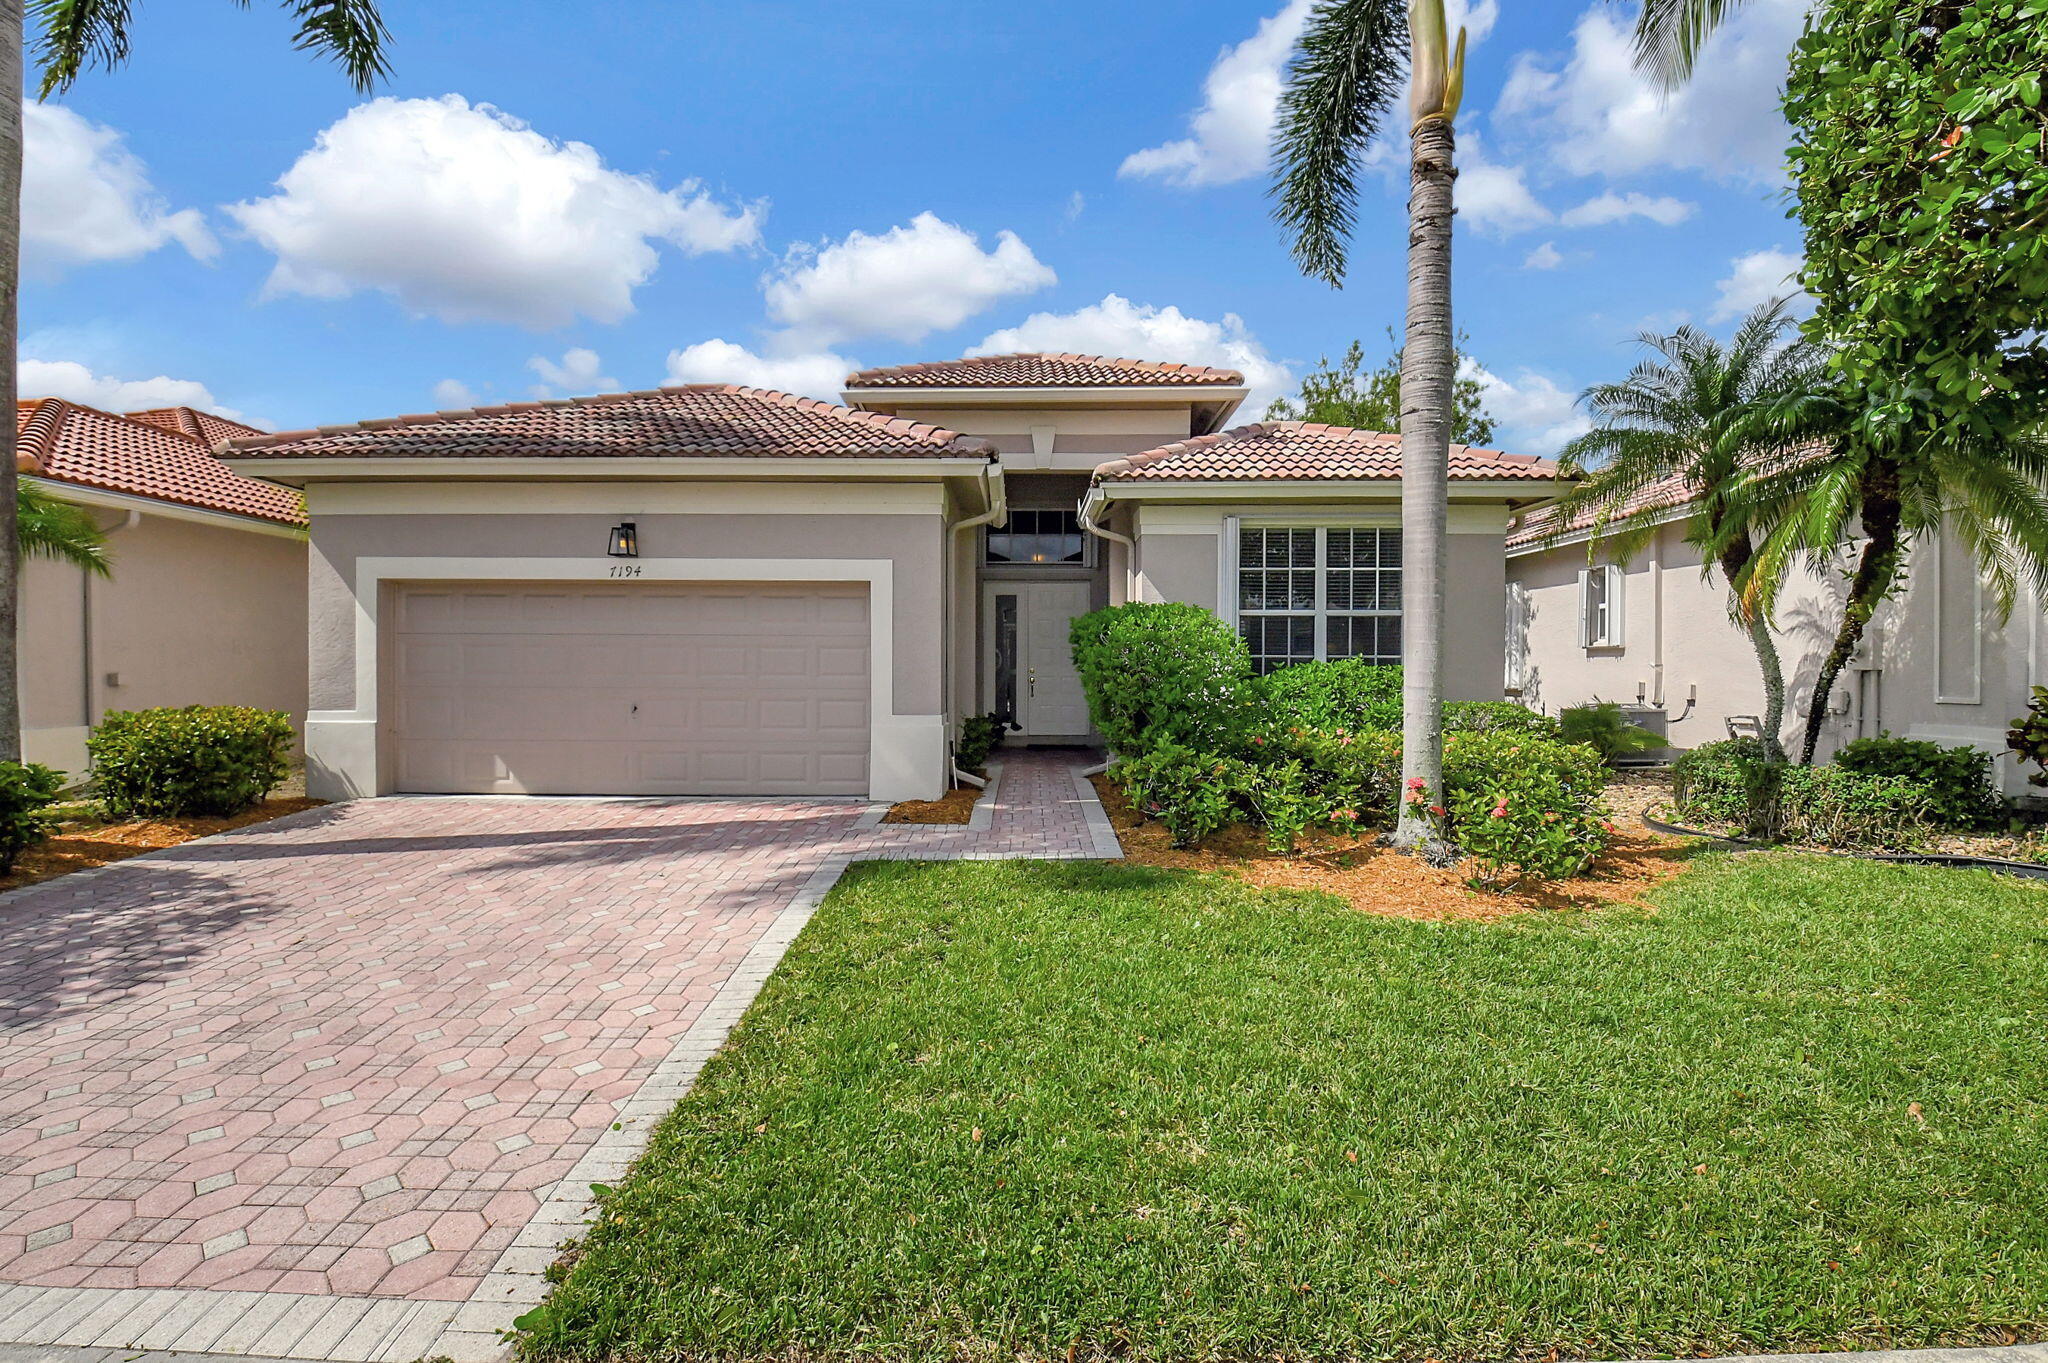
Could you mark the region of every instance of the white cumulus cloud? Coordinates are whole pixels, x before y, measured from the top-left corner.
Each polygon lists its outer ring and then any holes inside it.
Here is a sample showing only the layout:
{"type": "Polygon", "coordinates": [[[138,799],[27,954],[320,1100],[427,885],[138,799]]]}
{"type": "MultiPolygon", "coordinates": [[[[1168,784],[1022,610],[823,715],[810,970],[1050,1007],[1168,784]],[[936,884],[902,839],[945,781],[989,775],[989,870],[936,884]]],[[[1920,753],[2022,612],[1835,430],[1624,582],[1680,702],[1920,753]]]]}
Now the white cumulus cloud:
{"type": "Polygon", "coordinates": [[[1511,380],[1467,359],[1462,366],[1463,376],[1477,379],[1482,386],[1484,407],[1500,426],[1499,446],[1513,452],[1549,456],[1567,442],[1591,428],[1591,422],[1577,406],[1576,397],[1545,376],[1525,367],[1511,380]]]}
{"type": "Polygon", "coordinates": [[[1657,169],[1693,170],[1724,178],[1765,182],[1781,180],[1789,130],[1779,110],[1778,94],[1810,0],[1753,0],[1738,8],[1702,52],[1692,81],[1669,95],[1635,71],[1628,12],[1601,2],[1585,10],[1573,28],[1571,53],[1560,62],[1526,52],[1518,57],[1494,111],[1492,126],[1530,131],[1545,143],[1548,160],[1572,175],[1622,176],[1657,169]]]}
{"type": "Polygon", "coordinates": [[[861,367],[857,361],[832,352],[814,352],[775,356],[761,355],[741,345],[715,337],[669,353],[666,374],[670,383],[729,383],[763,388],[837,401],[845,377],[861,367]]]}
{"type": "Polygon", "coordinates": [[[116,413],[171,406],[188,406],[238,420],[246,420],[238,411],[222,406],[202,382],[160,375],[141,379],[123,379],[96,372],[78,361],[23,358],[18,361],[18,393],[23,400],[54,397],[116,413]]]}
{"type": "Polygon", "coordinates": [[[821,349],[853,337],[878,336],[913,342],[933,332],[950,329],[1006,297],[1027,294],[1055,283],[1056,276],[1013,231],[1001,231],[992,250],[983,251],[975,235],[926,211],[907,224],[876,235],[854,231],[838,242],[796,248],[765,284],[768,313],[787,330],[786,341],[790,350],[821,349]]]}
{"type": "Polygon", "coordinates": [[[1238,412],[1242,420],[1256,420],[1274,398],[1284,395],[1294,386],[1290,369],[1271,358],[1236,313],[1214,321],[1188,316],[1177,308],[1136,304],[1112,293],[1099,302],[1068,313],[1037,312],[1015,326],[995,331],[967,351],[968,356],[1041,351],[1097,354],[1236,369],[1243,373],[1252,394],[1238,412]]]}
{"type": "Polygon", "coordinates": [[[1530,191],[1522,166],[1498,164],[1486,157],[1476,136],[1467,138],[1461,153],[1455,201],[1459,219],[1481,232],[1501,239],[1552,221],[1553,214],[1530,191]]]}
{"type": "Polygon", "coordinates": [[[1229,183],[1256,176],[1265,170],[1287,63],[1312,8],[1312,0],[1291,0],[1278,12],[1262,20],[1252,36],[1220,53],[1204,80],[1204,105],[1190,117],[1190,135],[1129,154],[1119,166],[1121,178],[1160,178],[1178,186],[1199,186],[1229,183]]]}
{"type": "Polygon", "coordinates": [[[1725,321],[1740,317],[1759,305],[1776,298],[1792,298],[1796,308],[1810,307],[1810,300],[1799,284],[1797,277],[1803,263],[1801,255],[1778,248],[1765,248],[1736,257],[1731,261],[1730,273],[1716,282],[1717,298],[1709,316],[1710,321],[1725,321]]]}
{"type": "Polygon", "coordinates": [[[1545,241],[1527,254],[1523,262],[1524,268],[1535,270],[1549,270],[1557,268],[1563,263],[1564,258],[1552,242],[1545,241]]]}
{"type": "Polygon", "coordinates": [[[567,350],[558,362],[538,355],[529,359],[528,366],[541,380],[539,390],[543,396],[569,396],[618,391],[621,386],[616,379],[602,374],[602,361],[594,350],[584,347],[577,347],[567,350]]]}
{"type": "Polygon", "coordinates": [[[436,383],[432,391],[437,410],[447,411],[472,409],[479,404],[479,397],[465,382],[451,377],[443,379],[436,383]]]}
{"type": "Polygon", "coordinates": [[[136,259],[174,241],[199,261],[212,260],[219,246],[199,212],[190,208],[173,211],[152,186],[145,165],[124,144],[123,134],[59,106],[27,101],[23,105],[22,253],[28,271],[51,275],[73,265],[136,259]]]}
{"type": "Polygon", "coordinates": [[[665,189],[650,179],[613,170],[586,143],[553,141],[504,111],[451,94],[433,99],[380,98],[356,107],[322,133],[277,182],[278,193],[226,209],[276,260],[267,291],[337,299],[367,288],[387,293],[412,312],[453,322],[498,321],[544,329],[564,325],[581,316],[611,323],[633,312],[633,292],[655,273],[662,241],[688,254],[731,251],[757,245],[762,207],[723,205],[693,180],[665,189]]]}
{"type": "Polygon", "coordinates": [[[1697,205],[1669,196],[1650,196],[1636,191],[1623,194],[1607,191],[1563,212],[1558,220],[1565,227],[1583,227],[1605,225],[1640,218],[1665,226],[1673,226],[1691,217],[1696,211],[1697,205]]]}

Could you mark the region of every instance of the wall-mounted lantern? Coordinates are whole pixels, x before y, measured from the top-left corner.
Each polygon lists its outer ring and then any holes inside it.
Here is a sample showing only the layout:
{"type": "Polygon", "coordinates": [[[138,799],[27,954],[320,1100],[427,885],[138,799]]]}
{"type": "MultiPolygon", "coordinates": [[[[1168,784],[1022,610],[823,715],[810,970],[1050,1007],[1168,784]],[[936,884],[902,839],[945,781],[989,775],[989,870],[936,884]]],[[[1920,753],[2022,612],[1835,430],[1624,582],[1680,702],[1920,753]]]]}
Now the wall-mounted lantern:
{"type": "Polygon", "coordinates": [[[635,522],[627,521],[614,526],[610,532],[608,555],[617,558],[636,558],[638,554],[637,527],[635,522]]]}

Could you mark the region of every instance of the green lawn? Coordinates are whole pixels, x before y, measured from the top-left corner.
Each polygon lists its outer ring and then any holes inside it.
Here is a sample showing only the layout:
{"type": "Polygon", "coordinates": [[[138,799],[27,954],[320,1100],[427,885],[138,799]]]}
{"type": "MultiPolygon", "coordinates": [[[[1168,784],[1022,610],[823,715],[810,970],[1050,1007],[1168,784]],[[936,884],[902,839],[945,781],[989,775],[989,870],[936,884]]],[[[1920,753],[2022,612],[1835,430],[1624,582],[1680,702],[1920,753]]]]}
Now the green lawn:
{"type": "Polygon", "coordinates": [[[1228,881],[1107,864],[867,864],[836,889],[693,1095],[668,1120],[523,1341],[532,1357],[1001,1359],[1122,1354],[1136,1359],[1589,1356],[1977,1342],[2048,1330],[2048,887],[1969,874],[1770,854],[1706,858],[1659,894],[1657,911],[1532,915],[1493,925],[1415,923],[1364,916],[1317,896],[1254,892],[1228,881]]]}

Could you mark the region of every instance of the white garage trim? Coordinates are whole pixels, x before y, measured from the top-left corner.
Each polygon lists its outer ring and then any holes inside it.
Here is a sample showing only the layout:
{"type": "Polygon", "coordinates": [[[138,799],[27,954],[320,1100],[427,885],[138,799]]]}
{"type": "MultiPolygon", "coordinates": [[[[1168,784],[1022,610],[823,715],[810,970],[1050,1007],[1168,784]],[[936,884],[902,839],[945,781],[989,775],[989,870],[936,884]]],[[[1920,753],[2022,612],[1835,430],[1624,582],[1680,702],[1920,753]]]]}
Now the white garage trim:
{"type": "Polygon", "coordinates": [[[888,559],[684,559],[361,557],[355,563],[354,708],[309,712],[305,726],[310,780],[327,799],[387,793],[379,761],[380,600],[385,583],[436,581],[608,582],[624,580],[672,582],[865,582],[870,594],[870,799],[936,798],[944,783],[947,729],[944,715],[896,715],[893,694],[893,562],[888,559]],[[620,569],[638,569],[627,578],[620,569]]]}

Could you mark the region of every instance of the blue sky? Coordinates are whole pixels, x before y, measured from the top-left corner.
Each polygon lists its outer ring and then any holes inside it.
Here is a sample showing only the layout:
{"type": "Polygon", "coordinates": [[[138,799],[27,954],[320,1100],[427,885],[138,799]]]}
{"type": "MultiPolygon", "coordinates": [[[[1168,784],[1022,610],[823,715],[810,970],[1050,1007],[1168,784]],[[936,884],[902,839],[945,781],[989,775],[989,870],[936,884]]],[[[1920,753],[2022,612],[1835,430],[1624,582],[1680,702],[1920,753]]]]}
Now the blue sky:
{"type": "MultiPolygon", "coordinates": [[[[1246,368],[1263,398],[1357,336],[1376,353],[1403,300],[1405,147],[1391,148],[1370,185],[1347,288],[1336,292],[1298,275],[1270,218],[1260,160],[1278,69],[1308,0],[1132,6],[1047,0],[1028,6],[878,3],[601,4],[572,7],[532,0],[387,0],[394,78],[369,102],[330,68],[293,52],[278,5],[141,4],[132,64],[88,74],[65,99],[29,112],[22,388],[125,408],[188,400],[281,428],[689,378],[752,381],[828,395],[843,368],[1005,349],[1106,350],[1246,368]]],[[[1622,4],[1463,0],[1474,43],[1462,131],[1456,304],[1509,447],[1546,453],[1574,430],[1573,393],[1626,367],[1634,332],[1688,320],[1723,331],[1735,311],[1787,287],[1799,236],[1785,216],[1775,91],[1804,0],[1755,0],[1710,51],[1698,86],[1662,102],[1627,71],[1622,4]]]]}

